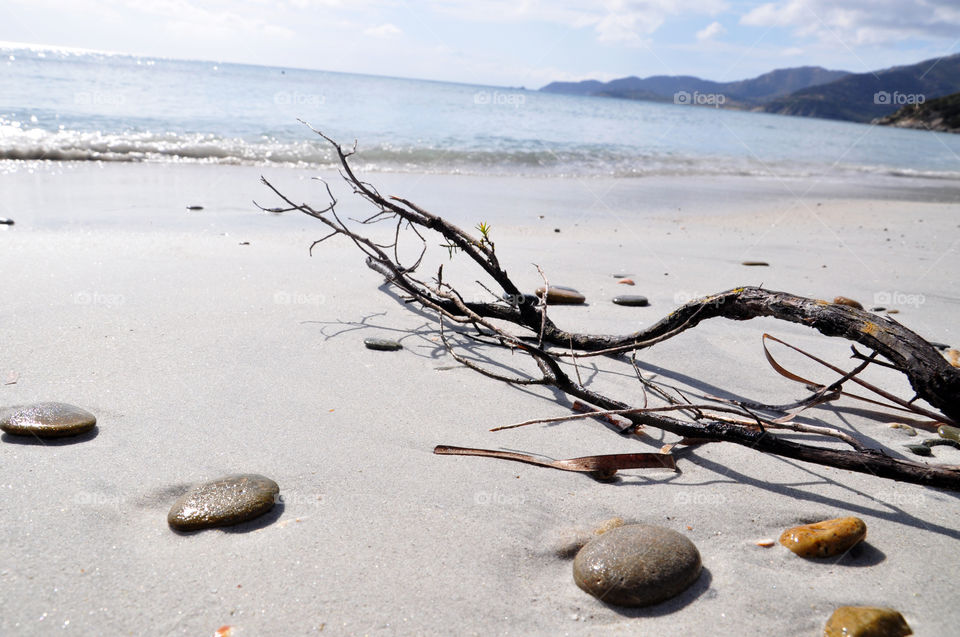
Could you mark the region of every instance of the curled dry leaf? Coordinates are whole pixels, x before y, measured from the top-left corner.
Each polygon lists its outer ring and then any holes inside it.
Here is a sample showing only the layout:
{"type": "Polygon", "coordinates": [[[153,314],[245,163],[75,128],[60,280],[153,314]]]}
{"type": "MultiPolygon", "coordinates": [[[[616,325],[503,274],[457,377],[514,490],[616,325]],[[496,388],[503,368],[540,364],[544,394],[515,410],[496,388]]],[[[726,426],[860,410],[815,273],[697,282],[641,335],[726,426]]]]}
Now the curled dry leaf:
{"type": "Polygon", "coordinates": [[[489,457],[515,461],[545,467],[590,474],[597,478],[604,479],[612,478],[619,469],[662,468],[677,471],[674,458],[671,454],[657,453],[641,453],[601,455],[580,457],[562,460],[547,461],[525,454],[520,453],[443,445],[437,445],[433,453],[440,455],[465,455],[489,457]]]}

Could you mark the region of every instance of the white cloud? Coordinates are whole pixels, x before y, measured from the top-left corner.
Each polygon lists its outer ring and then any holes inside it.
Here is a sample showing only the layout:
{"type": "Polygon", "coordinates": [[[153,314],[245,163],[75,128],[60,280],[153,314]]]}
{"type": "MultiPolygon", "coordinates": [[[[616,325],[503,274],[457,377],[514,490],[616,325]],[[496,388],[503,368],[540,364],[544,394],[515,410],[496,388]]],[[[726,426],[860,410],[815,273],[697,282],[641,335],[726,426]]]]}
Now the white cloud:
{"type": "Polygon", "coordinates": [[[366,28],[363,32],[364,34],[373,37],[384,38],[398,35],[402,33],[401,29],[394,25],[389,23],[385,23],[378,26],[366,28]]]}
{"type": "Polygon", "coordinates": [[[705,41],[714,39],[717,36],[724,34],[727,30],[723,25],[716,21],[714,21],[709,25],[696,33],[696,38],[701,41],[705,41]]]}
{"type": "Polygon", "coordinates": [[[783,0],[760,5],[742,16],[740,23],[749,26],[793,28],[795,35],[829,41],[847,46],[892,44],[910,38],[955,40],[960,29],[960,13],[954,0],[783,0]]]}
{"type": "Polygon", "coordinates": [[[461,19],[482,22],[538,22],[556,24],[576,28],[592,27],[599,42],[637,44],[661,27],[667,19],[673,16],[715,15],[728,7],[726,0],[601,0],[561,0],[557,1],[541,0],[494,0],[478,4],[470,0],[430,0],[433,8],[461,19]]]}

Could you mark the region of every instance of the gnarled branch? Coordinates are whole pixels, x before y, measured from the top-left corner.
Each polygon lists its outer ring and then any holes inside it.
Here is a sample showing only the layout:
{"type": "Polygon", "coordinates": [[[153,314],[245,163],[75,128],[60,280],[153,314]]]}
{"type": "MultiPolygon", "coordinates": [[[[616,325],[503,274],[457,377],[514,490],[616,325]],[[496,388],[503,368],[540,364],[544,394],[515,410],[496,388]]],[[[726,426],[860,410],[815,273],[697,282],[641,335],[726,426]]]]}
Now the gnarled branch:
{"type": "MultiPolygon", "coordinates": [[[[346,225],[336,211],[336,202],[327,185],[328,205],[319,209],[293,202],[266,180],[262,181],[284,202],[283,206],[261,209],[273,212],[302,211],[327,225],[331,232],[322,241],[338,234],[347,237],[366,257],[367,265],[382,275],[421,308],[436,313],[443,331],[443,322],[472,326],[491,347],[506,347],[532,357],[543,377],[522,382],[549,384],[574,397],[628,419],[630,426],[608,425],[622,434],[632,434],[641,426],[652,426],[686,438],[736,443],[758,451],[902,481],[960,490],[960,468],[932,465],[894,458],[834,429],[817,425],[785,426],[794,432],[830,436],[847,443],[852,449],[839,449],[785,439],[772,431],[784,427],[788,419],[770,420],[751,411],[748,404],[717,400],[717,405],[687,404],[670,399],[670,409],[639,409],[585,386],[579,378],[575,381],[562,369],[567,359],[635,352],[693,328],[706,319],[723,318],[740,321],[766,316],[807,326],[827,336],[846,338],[874,352],[850,373],[831,366],[841,379],[795,405],[805,407],[837,397],[846,382],[858,382],[909,410],[944,423],[960,422],[960,371],[949,364],[928,342],[895,320],[846,306],[756,287],[740,287],[686,303],[647,329],[624,335],[598,335],[569,332],[556,325],[548,315],[545,298],[524,295],[502,267],[484,226],[480,239],[402,197],[383,197],[376,188],[358,178],[347,161],[357,148],[346,150],[321,132],[315,131],[334,147],[342,167],[341,174],[354,192],[374,206],[377,212],[355,227],[346,225]],[[455,288],[443,281],[442,269],[428,282],[417,273],[426,251],[429,232],[440,236],[446,249],[466,254],[489,278],[482,287],[502,290],[502,297],[488,302],[466,301],[455,288]],[[879,355],[887,360],[883,364],[904,373],[917,395],[912,401],[903,401],[865,383],[856,376],[879,355]],[[363,225],[391,219],[397,221],[392,243],[379,245],[362,233],[363,225]],[[418,258],[410,265],[401,263],[397,246],[404,228],[409,228],[422,245],[418,258]],[[938,413],[913,405],[917,398],[925,399],[938,413]],[[718,414],[731,411],[741,414],[742,419],[718,414]],[[509,325],[522,329],[518,332],[509,331],[509,325]]],[[[508,382],[521,382],[486,370],[455,351],[444,330],[441,340],[456,359],[489,376],[508,382]]],[[[636,370],[644,387],[656,387],[636,370]]],[[[661,387],[653,393],[669,396],[661,387]]]]}

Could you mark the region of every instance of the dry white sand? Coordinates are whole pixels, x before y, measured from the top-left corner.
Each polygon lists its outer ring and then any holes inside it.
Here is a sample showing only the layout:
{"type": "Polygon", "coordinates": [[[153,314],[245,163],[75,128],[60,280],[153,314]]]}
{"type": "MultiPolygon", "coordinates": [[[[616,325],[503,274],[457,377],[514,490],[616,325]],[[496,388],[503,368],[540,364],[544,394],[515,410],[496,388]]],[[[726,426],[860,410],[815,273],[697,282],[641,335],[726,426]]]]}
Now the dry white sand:
{"type": "MultiPolygon", "coordinates": [[[[249,199],[275,203],[255,180],[261,171],[294,196],[322,203],[322,191],[306,171],[199,166],[41,164],[3,175],[0,214],[19,222],[0,231],[2,347],[0,404],[54,400],[74,403],[98,414],[98,436],[72,444],[26,444],[5,435],[0,443],[2,634],[210,635],[221,625],[234,625],[239,635],[359,634],[660,635],[817,635],[834,607],[845,604],[886,605],[900,609],[919,636],[955,633],[960,507],[956,494],[770,457],[734,445],[712,444],[682,453],[679,472],[627,470],[615,485],[588,477],[492,459],[432,456],[435,444],[511,449],[558,458],[656,449],[675,438],[649,430],[649,441],[624,440],[593,420],[489,434],[488,428],[534,417],[569,414],[568,401],[550,391],[507,386],[454,365],[438,343],[436,326],[378,289],[381,280],[342,239],[306,254],[310,241],[325,234],[318,223],[301,216],[273,217],[254,211],[249,199]],[[687,535],[700,549],[705,569],[697,585],[673,601],[640,611],[607,607],[574,586],[570,562],[553,554],[558,541],[613,516],[667,526],[687,535]],[[169,505],[187,485],[235,472],[259,472],[279,482],[285,503],[265,520],[235,529],[176,535],[165,524],[169,505]],[[846,515],[861,516],[869,526],[867,544],[840,560],[804,561],[782,547],[755,547],[793,524],[846,515]],[[367,336],[400,338],[406,349],[396,353],[368,351],[361,342],[367,336]]],[[[741,285],[758,285],[829,299],[838,294],[899,309],[898,320],[931,340],[958,345],[960,214],[956,187],[938,182],[822,183],[749,179],[545,180],[371,174],[372,180],[466,226],[488,220],[508,270],[527,287],[540,283],[532,262],[542,265],[554,283],[578,287],[590,306],[550,310],[556,321],[575,330],[620,334],[654,322],[684,299],[741,285]],[[646,294],[652,307],[623,309],[608,302],[615,293],[646,294]],[[611,274],[632,273],[637,287],[617,286],[611,274]],[[744,259],[768,260],[770,268],[741,267],[744,259]]],[[[795,400],[804,389],[776,375],[764,361],[759,337],[765,330],[845,365],[849,346],[798,326],[765,320],[742,323],[714,320],[642,354],[643,366],[662,380],[772,403],[795,400]]],[[[910,439],[845,400],[815,415],[896,455],[910,439]]],[[[600,374],[593,381],[617,396],[637,402],[642,394],[628,375],[600,374]]],[[[471,280],[466,268],[436,248],[449,276],[471,280]]],[[[345,188],[333,183],[346,215],[364,214],[345,188]]],[[[782,356],[796,371],[830,379],[796,356],[782,356]]],[[[934,462],[960,463],[960,451],[937,446],[934,462]]],[[[901,378],[874,373],[889,389],[910,396],[901,378]]]]}

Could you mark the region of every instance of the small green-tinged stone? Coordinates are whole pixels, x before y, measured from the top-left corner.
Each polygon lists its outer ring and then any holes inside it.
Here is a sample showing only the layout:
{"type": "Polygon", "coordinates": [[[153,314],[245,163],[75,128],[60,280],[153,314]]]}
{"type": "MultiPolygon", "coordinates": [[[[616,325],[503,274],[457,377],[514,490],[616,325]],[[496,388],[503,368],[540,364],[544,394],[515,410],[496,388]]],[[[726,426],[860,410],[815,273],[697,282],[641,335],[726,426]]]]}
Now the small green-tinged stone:
{"type": "Polygon", "coordinates": [[[955,441],[960,442],[960,428],[955,427],[947,425],[941,425],[938,429],[938,433],[941,438],[943,438],[955,441]]]}
{"type": "Polygon", "coordinates": [[[913,453],[920,456],[931,456],[932,454],[930,447],[922,444],[909,444],[904,446],[913,453]]]}
{"type": "Polygon", "coordinates": [[[960,442],[952,439],[938,438],[932,438],[923,441],[923,445],[929,448],[936,446],[950,446],[954,448],[960,449],[960,442]]]}
{"type": "Polygon", "coordinates": [[[613,303],[622,306],[633,306],[642,307],[649,306],[649,301],[646,296],[634,295],[621,295],[613,298],[613,303]]]}
{"type": "Polygon", "coordinates": [[[178,499],[171,508],[168,514],[168,524],[175,529],[182,531],[191,531],[214,527],[234,525],[257,517],[270,511],[276,503],[279,493],[279,488],[276,482],[258,474],[234,474],[196,486],[178,499]]]}
{"type": "Polygon", "coordinates": [[[61,402],[43,402],[34,404],[10,407],[0,412],[0,430],[12,435],[31,436],[42,438],[54,438],[78,435],[90,431],[96,424],[96,417],[91,413],[79,407],[61,402]]]}
{"type": "Polygon", "coordinates": [[[903,637],[914,634],[901,613],[891,608],[843,606],[836,609],[827,622],[824,629],[824,637],[903,637]]]}
{"type": "Polygon", "coordinates": [[[364,345],[369,349],[381,351],[396,351],[403,348],[402,344],[396,341],[387,339],[373,338],[366,338],[364,341],[364,345]]]}

